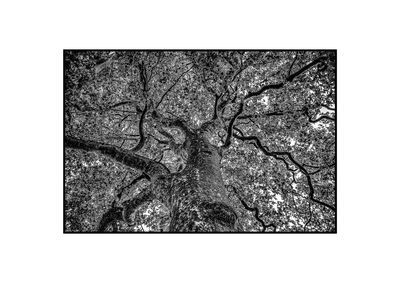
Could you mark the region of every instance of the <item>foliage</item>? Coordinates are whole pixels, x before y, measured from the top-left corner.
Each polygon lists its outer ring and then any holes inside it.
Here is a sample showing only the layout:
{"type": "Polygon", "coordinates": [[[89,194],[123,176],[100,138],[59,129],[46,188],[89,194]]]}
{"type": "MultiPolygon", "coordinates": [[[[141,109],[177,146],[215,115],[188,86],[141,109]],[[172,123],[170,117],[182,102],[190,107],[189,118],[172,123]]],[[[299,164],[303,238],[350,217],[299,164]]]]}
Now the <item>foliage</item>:
{"type": "MultiPolygon", "coordinates": [[[[213,118],[216,97],[218,96],[223,126],[210,133],[210,142],[216,146],[222,146],[225,141],[230,122],[237,111],[239,103],[244,102],[244,109],[233,124],[234,134],[230,146],[223,154],[221,169],[224,181],[239,217],[240,225],[244,231],[262,231],[264,224],[273,224],[264,230],[281,232],[302,231],[336,231],[335,211],[310,199],[310,178],[315,199],[336,207],[335,137],[336,53],[332,51],[169,51],[65,51],[64,59],[65,101],[65,135],[108,144],[127,150],[134,150],[142,138],[139,125],[143,114],[144,145],[137,153],[166,165],[171,172],[178,172],[185,162],[184,152],[178,150],[184,139],[184,134],[175,129],[165,129],[176,141],[175,148],[166,142],[146,110],[151,107],[165,117],[182,119],[192,128],[198,128],[205,122],[213,118]],[[317,63],[295,76],[291,81],[288,77],[319,58],[323,58],[323,63],[317,63]],[[275,85],[284,82],[280,87],[268,89],[253,97],[245,98],[267,85],[275,85]],[[257,137],[265,151],[253,140],[245,140],[239,137],[257,137]],[[287,155],[268,156],[266,152],[290,153],[293,160],[287,155]]],[[[66,231],[94,231],[104,213],[118,201],[122,201],[136,195],[150,185],[146,178],[132,186],[128,186],[140,173],[98,153],[79,151],[67,148],[65,154],[65,193],[66,231]]],[[[131,226],[119,220],[114,226],[114,231],[166,231],[170,212],[157,200],[139,208],[131,217],[131,226]]]]}

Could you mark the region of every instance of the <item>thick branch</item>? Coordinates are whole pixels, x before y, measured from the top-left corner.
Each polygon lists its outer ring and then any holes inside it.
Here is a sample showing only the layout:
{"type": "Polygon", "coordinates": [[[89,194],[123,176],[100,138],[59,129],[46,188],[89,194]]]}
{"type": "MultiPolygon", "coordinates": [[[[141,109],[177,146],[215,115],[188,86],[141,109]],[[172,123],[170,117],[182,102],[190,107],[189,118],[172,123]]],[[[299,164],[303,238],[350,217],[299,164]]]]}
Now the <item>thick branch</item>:
{"type": "Polygon", "coordinates": [[[167,144],[169,149],[173,151],[177,155],[187,144],[186,142],[189,136],[192,136],[193,132],[185,123],[185,122],[179,119],[173,119],[163,118],[159,116],[156,112],[153,112],[154,122],[154,127],[160,134],[164,136],[169,140],[163,141],[156,139],[159,142],[163,144],[167,144]],[[185,141],[181,144],[176,142],[175,137],[164,129],[163,127],[177,128],[181,130],[185,135],[185,141]]]}
{"type": "Polygon", "coordinates": [[[227,129],[227,134],[225,142],[223,146],[223,148],[227,148],[229,147],[231,143],[231,139],[233,130],[233,126],[237,117],[241,114],[243,110],[244,104],[245,103],[241,102],[239,108],[239,109],[236,113],[232,118],[229,123],[228,130],[227,129]]]}
{"type": "Polygon", "coordinates": [[[114,206],[108,210],[102,217],[99,224],[98,229],[99,232],[105,232],[108,226],[116,221],[122,221],[123,219],[122,213],[123,209],[120,207],[114,207],[114,206]]]}
{"type": "Polygon", "coordinates": [[[150,159],[116,147],[115,146],[103,144],[98,142],[79,139],[72,137],[66,136],[64,142],[65,146],[69,148],[79,149],[87,151],[97,151],[129,167],[133,168],[146,174],[153,179],[160,175],[164,175],[170,173],[168,169],[162,164],[154,161],[150,159]]]}
{"type": "Polygon", "coordinates": [[[121,199],[122,195],[126,189],[133,186],[143,179],[150,180],[150,179],[146,174],[142,174],[136,178],[127,185],[120,188],[118,193],[117,196],[118,199],[121,199]]]}
{"type": "Polygon", "coordinates": [[[129,216],[142,205],[149,202],[153,200],[154,198],[153,194],[149,191],[143,191],[133,198],[122,203],[123,207],[119,207],[115,206],[115,200],[112,205],[112,206],[102,217],[99,224],[98,229],[99,232],[105,232],[108,227],[117,221],[123,221],[130,225],[131,223],[129,216]]]}
{"type": "Polygon", "coordinates": [[[284,83],[277,83],[279,84],[266,85],[261,88],[258,90],[254,92],[249,92],[245,97],[245,99],[248,99],[252,97],[257,96],[261,94],[265,91],[269,89],[279,89],[283,87],[284,85],[284,83]]]}
{"type": "Polygon", "coordinates": [[[326,58],[322,56],[316,59],[303,67],[296,72],[290,75],[282,82],[274,84],[262,86],[259,90],[253,92],[249,92],[245,97],[245,100],[259,95],[269,89],[279,89],[283,87],[287,82],[291,82],[298,76],[317,64],[322,62],[326,58]]]}
{"type": "Polygon", "coordinates": [[[144,190],[132,199],[126,201],[122,204],[124,208],[123,209],[122,216],[125,222],[129,225],[131,224],[130,217],[131,214],[135,212],[140,206],[146,203],[153,201],[155,197],[154,196],[152,192],[148,190],[144,190]]]}
{"type": "Polygon", "coordinates": [[[183,131],[187,135],[192,133],[191,129],[189,128],[183,120],[177,118],[175,119],[165,118],[161,116],[155,111],[153,111],[152,116],[155,122],[159,124],[158,126],[173,127],[177,128],[183,131]]]}
{"type": "Polygon", "coordinates": [[[215,94],[215,96],[214,94],[215,98],[213,116],[212,120],[216,120],[218,117],[218,106],[219,100],[222,95],[219,95],[219,96],[215,94]]]}
{"type": "Polygon", "coordinates": [[[320,121],[324,119],[329,119],[327,120],[335,121],[335,118],[329,116],[323,115],[314,120],[312,118],[310,114],[309,113],[308,109],[304,110],[305,109],[299,109],[301,110],[296,110],[283,112],[279,111],[269,113],[253,114],[242,115],[238,117],[238,120],[241,120],[253,118],[259,118],[275,116],[282,116],[288,114],[293,114],[297,112],[304,113],[307,117],[309,122],[311,123],[315,123],[320,121]]]}
{"type": "Polygon", "coordinates": [[[149,83],[148,79],[147,72],[146,68],[143,62],[139,63],[138,65],[140,77],[140,80],[142,84],[143,88],[143,94],[146,98],[147,95],[147,91],[149,90],[148,82],[149,83]]]}
{"type": "Polygon", "coordinates": [[[295,78],[315,65],[319,63],[323,62],[324,58],[325,59],[327,58],[323,56],[321,56],[303,67],[296,72],[291,75],[290,75],[285,79],[289,82],[293,81],[294,79],[295,78]]]}
{"type": "Polygon", "coordinates": [[[146,114],[147,110],[147,104],[146,104],[144,109],[140,118],[139,125],[139,131],[140,139],[139,143],[131,150],[134,152],[138,151],[144,146],[146,138],[144,135],[143,125],[144,121],[144,118],[146,114]]]}

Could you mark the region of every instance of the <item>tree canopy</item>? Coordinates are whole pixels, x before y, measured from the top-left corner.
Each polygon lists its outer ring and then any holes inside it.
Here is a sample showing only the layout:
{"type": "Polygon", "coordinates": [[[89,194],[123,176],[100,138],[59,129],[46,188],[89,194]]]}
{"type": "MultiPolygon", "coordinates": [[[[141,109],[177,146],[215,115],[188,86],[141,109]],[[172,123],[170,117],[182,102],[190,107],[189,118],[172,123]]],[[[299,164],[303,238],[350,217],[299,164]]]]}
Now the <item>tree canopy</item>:
{"type": "Polygon", "coordinates": [[[113,51],[65,50],[64,55],[65,186],[65,232],[84,232],[97,231],[102,224],[105,231],[129,232],[154,231],[169,231],[172,211],[158,198],[151,198],[146,189],[156,182],[151,173],[176,174],[183,171],[188,161],[187,138],[190,132],[205,128],[208,141],[219,152],[221,159],[218,163],[227,197],[237,213],[240,231],[251,232],[336,232],[336,51],[113,51]],[[121,219],[124,202],[133,208],[121,219]]]}

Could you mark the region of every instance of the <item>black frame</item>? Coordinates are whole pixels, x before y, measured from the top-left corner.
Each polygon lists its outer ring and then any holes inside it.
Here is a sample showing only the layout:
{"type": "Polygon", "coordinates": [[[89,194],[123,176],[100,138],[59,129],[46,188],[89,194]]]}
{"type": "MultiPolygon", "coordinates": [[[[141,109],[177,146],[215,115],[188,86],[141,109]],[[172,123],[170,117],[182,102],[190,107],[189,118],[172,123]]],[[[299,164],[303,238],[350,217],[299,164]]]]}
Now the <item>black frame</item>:
{"type": "Polygon", "coordinates": [[[337,49],[63,49],[63,206],[63,234],[265,234],[263,235],[270,234],[337,234],[338,228],[337,215],[338,211],[337,198],[337,124],[337,106],[338,102],[337,93],[337,49]],[[145,51],[149,52],[170,51],[177,51],[175,52],[184,51],[277,51],[275,52],[284,51],[334,51],[336,60],[335,65],[335,126],[336,131],[335,132],[335,205],[336,209],[335,214],[335,230],[331,232],[317,232],[319,231],[307,232],[302,231],[296,232],[274,232],[270,233],[260,232],[168,232],[153,231],[145,232],[140,231],[136,232],[99,232],[95,231],[77,232],[66,231],[65,222],[66,217],[65,208],[65,192],[66,194],[65,185],[65,131],[65,56],[67,51],[145,51]]]}

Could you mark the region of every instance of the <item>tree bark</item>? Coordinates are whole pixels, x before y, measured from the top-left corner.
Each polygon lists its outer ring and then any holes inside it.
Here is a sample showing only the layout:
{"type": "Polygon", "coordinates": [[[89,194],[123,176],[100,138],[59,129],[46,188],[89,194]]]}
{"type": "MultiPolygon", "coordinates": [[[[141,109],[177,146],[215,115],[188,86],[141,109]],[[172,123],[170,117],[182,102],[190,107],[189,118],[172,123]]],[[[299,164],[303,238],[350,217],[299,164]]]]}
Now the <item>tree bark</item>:
{"type": "MultiPolygon", "coordinates": [[[[117,161],[148,174],[152,183],[151,194],[164,203],[170,210],[171,215],[170,232],[228,232],[237,230],[237,216],[224,185],[220,169],[221,154],[218,148],[210,144],[203,131],[189,133],[186,138],[188,154],[188,158],[185,170],[171,175],[165,166],[154,161],[112,146],[102,144],[95,142],[82,140],[70,137],[65,137],[65,143],[67,147],[91,151],[97,151],[112,158],[117,161]]],[[[122,211],[118,211],[118,220],[122,217],[122,211]]],[[[111,219],[107,219],[110,224],[111,219]]],[[[106,226],[105,221],[102,226],[106,226]]]]}
{"type": "Polygon", "coordinates": [[[188,152],[188,161],[185,169],[174,177],[171,182],[169,206],[171,210],[171,218],[170,231],[177,232],[227,232],[236,230],[237,215],[228,198],[227,192],[224,186],[220,170],[220,161],[221,157],[217,148],[210,144],[205,136],[202,133],[198,132],[187,139],[189,143],[188,152]]]}
{"type": "Polygon", "coordinates": [[[131,152],[126,150],[120,149],[112,145],[108,145],[93,141],[89,141],[67,136],[64,138],[64,143],[66,147],[88,151],[97,151],[105,155],[110,157],[126,166],[133,168],[137,170],[146,174],[153,180],[157,178],[161,175],[169,174],[169,169],[160,163],[150,159],[131,152]]]}

